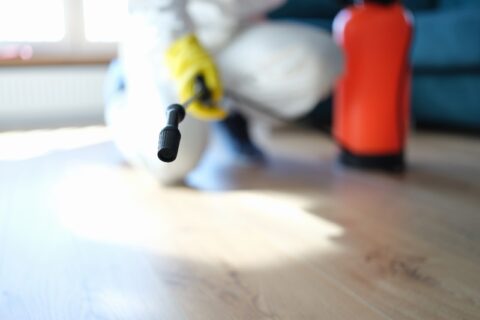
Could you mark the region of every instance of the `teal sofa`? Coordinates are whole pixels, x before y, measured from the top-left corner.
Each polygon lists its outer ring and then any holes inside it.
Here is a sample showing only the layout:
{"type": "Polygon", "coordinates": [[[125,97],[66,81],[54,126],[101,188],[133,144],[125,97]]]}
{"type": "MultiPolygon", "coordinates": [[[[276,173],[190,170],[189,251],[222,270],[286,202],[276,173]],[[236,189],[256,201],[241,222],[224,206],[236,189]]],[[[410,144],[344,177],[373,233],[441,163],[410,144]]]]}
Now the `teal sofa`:
{"type": "MultiPolygon", "coordinates": [[[[450,127],[476,130],[480,128],[480,0],[406,0],[402,2],[413,12],[415,20],[415,32],[411,55],[411,60],[414,74],[412,89],[412,107],[413,123],[419,125],[450,127]]],[[[342,1],[330,0],[289,0],[286,5],[271,13],[271,19],[292,20],[313,25],[323,29],[331,30],[333,18],[342,8],[342,1]]],[[[314,125],[322,126],[329,122],[331,113],[331,99],[323,102],[304,120],[314,125]]]]}

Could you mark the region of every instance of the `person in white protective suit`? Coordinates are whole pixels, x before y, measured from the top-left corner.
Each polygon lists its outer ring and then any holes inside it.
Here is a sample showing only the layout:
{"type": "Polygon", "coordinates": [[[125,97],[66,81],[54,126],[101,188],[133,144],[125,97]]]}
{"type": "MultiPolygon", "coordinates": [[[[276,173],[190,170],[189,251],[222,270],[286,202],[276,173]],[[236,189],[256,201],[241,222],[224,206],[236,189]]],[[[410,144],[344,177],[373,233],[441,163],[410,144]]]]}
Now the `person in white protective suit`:
{"type": "Polygon", "coordinates": [[[227,115],[222,106],[222,98],[230,93],[236,96],[248,98],[249,103],[236,103],[235,108],[246,116],[255,115],[255,107],[248,104],[259,104],[270,113],[285,119],[295,119],[309,112],[323,99],[329,96],[335,80],[342,68],[342,55],[328,33],[316,28],[292,23],[266,21],[263,17],[267,12],[283,4],[283,0],[129,0],[129,15],[119,53],[120,60],[125,74],[126,90],[125,97],[110,102],[106,110],[106,120],[113,133],[114,140],[128,162],[136,166],[145,168],[161,182],[167,184],[182,180],[197,164],[206,148],[209,135],[209,121],[221,120],[227,115]],[[186,120],[181,124],[182,140],[177,160],[167,165],[157,159],[158,134],[165,122],[165,108],[172,104],[185,101],[194,94],[194,81],[197,75],[203,75],[217,107],[205,106],[197,101],[188,108],[186,120]]]}

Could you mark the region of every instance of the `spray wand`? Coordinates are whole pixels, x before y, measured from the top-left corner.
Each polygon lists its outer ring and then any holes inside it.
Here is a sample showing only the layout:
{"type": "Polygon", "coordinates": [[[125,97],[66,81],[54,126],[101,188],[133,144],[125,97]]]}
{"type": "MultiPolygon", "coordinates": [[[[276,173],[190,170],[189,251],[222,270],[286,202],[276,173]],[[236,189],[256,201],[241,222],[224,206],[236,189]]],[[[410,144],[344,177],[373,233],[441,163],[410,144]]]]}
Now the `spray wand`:
{"type": "MultiPolygon", "coordinates": [[[[162,161],[168,163],[175,161],[177,157],[181,138],[181,134],[179,129],[179,125],[184,119],[186,115],[186,111],[193,102],[199,100],[205,105],[213,105],[212,100],[212,95],[206,84],[204,77],[200,74],[195,81],[195,94],[189,99],[182,104],[171,104],[166,110],[167,125],[160,131],[157,156],[162,161]]],[[[243,96],[240,96],[230,91],[225,91],[229,98],[229,100],[224,101],[224,104],[239,102],[247,105],[258,113],[281,122],[296,125],[300,125],[271,112],[269,108],[243,96]]]]}
{"type": "Polygon", "coordinates": [[[177,157],[181,138],[181,134],[179,129],[179,125],[184,119],[186,115],[186,110],[194,101],[199,100],[208,105],[211,101],[211,93],[206,84],[203,76],[197,76],[195,83],[195,94],[189,99],[182,104],[171,104],[166,110],[167,125],[161,130],[159,137],[159,142],[157,155],[160,160],[167,163],[175,161],[177,157]]]}

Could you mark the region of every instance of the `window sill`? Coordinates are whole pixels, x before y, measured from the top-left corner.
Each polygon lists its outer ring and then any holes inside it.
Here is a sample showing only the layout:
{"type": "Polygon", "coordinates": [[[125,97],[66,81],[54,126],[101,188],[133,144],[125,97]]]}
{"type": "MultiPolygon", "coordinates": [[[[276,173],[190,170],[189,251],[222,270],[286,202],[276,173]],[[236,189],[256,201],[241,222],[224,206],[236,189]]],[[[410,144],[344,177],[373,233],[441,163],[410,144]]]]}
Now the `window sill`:
{"type": "Polygon", "coordinates": [[[102,55],[104,56],[86,57],[50,57],[34,58],[29,60],[17,59],[0,60],[0,67],[30,67],[53,66],[63,66],[67,65],[70,66],[93,65],[105,65],[109,64],[111,60],[116,57],[113,55],[102,55]]]}

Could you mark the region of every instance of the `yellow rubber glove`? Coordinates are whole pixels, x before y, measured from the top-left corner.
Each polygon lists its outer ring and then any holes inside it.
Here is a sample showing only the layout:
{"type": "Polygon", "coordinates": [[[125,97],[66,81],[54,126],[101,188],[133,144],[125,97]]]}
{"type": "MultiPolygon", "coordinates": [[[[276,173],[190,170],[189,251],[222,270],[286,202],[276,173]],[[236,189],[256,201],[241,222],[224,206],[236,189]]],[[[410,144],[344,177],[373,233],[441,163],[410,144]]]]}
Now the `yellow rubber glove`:
{"type": "Polygon", "coordinates": [[[226,111],[217,105],[223,95],[223,90],[221,81],[216,67],[211,57],[202,46],[194,35],[188,35],[176,40],[166,53],[166,62],[172,76],[180,94],[181,102],[185,102],[195,94],[195,80],[199,75],[203,76],[207,87],[211,92],[213,105],[206,105],[197,100],[192,103],[186,111],[197,118],[204,120],[220,120],[225,118],[227,114],[226,111]]]}

